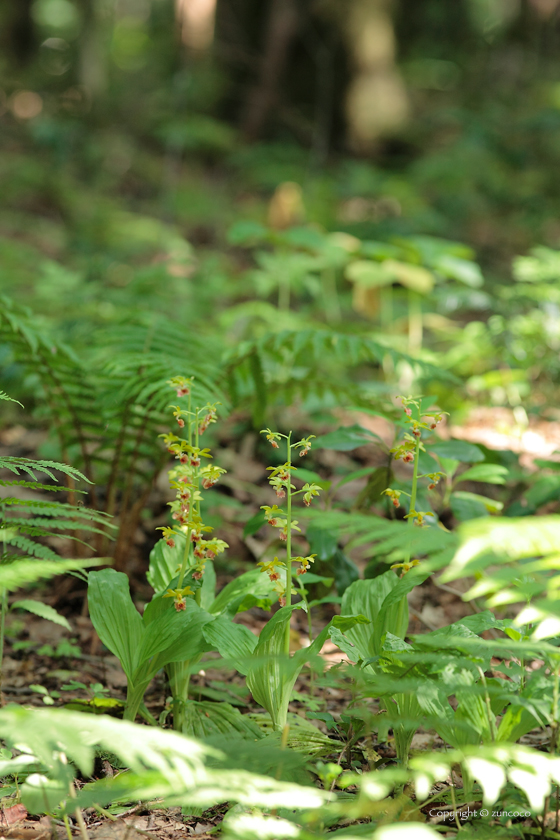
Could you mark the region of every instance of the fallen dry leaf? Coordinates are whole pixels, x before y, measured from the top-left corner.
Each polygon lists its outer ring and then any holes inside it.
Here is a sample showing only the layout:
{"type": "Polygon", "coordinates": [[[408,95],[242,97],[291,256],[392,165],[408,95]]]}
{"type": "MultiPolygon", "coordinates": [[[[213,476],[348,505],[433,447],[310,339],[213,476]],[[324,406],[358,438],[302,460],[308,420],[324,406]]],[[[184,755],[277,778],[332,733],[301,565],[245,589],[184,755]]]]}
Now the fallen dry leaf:
{"type": "Polygon", "coordinates": [[[5,808],[0,809],[0,826],[10,826],[26,818],[28,815],[26,808],[21,804],[15,804],[15,805],[5,808]]]}

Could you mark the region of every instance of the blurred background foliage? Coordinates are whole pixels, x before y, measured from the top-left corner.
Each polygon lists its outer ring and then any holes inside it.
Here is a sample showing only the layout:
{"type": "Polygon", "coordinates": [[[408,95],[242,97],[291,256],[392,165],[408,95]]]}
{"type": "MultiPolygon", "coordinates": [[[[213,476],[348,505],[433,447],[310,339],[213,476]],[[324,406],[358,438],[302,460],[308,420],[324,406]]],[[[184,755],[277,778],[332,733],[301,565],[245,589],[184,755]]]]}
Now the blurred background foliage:
{"type": "MultiPolygon", "coordinates": [[[[280,331],[324,328],[378,341],[466,381],[466,388],[433,385],[445,408],[489,401],[530,413],[556,405],[560,329],[559,183],[554,176],[560,162],[559,0],[343,0],[10,0],[0,6],[0,293],[33,309],[33,325],[71,345],[83,361],[100,352],[99,330],[134,322],[148,328],[166,318],[200,336],[231,373],[239,359],[249,359],[254,382],[272,390],[288,378],[284,364],[302,383],[321,374],[277,345],[274,361],[262,349],[280,331]]],[[[411,386],[416,373],[389,356],[369,362],[356,355],[357,380],[411,386]]],[[[20,368],[6,343],[0,359],[9,388],[21,393],[20,368]]],[[[245,373],[239,371],[232,391],[243,392],[245,373]]]]}

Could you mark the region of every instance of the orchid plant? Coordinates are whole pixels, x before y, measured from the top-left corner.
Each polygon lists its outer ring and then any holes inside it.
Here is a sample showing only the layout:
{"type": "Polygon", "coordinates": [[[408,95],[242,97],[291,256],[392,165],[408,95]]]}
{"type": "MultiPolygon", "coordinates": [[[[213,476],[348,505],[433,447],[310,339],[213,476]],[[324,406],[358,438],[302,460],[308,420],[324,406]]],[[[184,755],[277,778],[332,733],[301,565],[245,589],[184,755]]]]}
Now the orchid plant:
{"type": "Polygon", "coordinates": [[[173,455],[179,464],[169,471],[169,485],[176,493],[176,498],[169,503],[175,525],[160,527],[167,545],[174,548],[177,536],[184,536],[185,543],[181,565],[176,570],[179,575],[177,589],[169,589],[164,597],[173,597],[176,611],[185,609],[185,597],[194,597],[199,605],[201,597],[200,587],[207,561],[213,560],[228,547],[227,543],[217,538],[204,539],[204,535],[211,533],[213,529],[202,522],[201,513],[202,489],[207,490],[214,486],[226,470],[213,464],[202,462],[212,459],[209,448],[200,448],[200,438],[217,417],[217,404],[208,404],[201,408],[192,409],[192,378],[176,376],[167,383],[175,389],[178,397],[188,396],[188,409],[173,405],[173,414],[180,429],[186,429],[186,440],[172,433],[161,434],[169,453],[173,455]],[[197,589],[183,585],[188,574],[198,583],[197,589]]]}
{"type": "MultiPolygon", "coordinates": [[[[419,461],[420,451],[425,452],[425,448],[421,438],[424,431],[434,431],[447,413],[438,409],[423,411],[420,397],[408,397],[400,396],[405,416],[404,421],[411,430],[404,433],[404,440],[389,450],[397,461],[401,459],[406,463],[413,463],[413,472],[411,488],[411,492],[389,488],[383,489],[382,494],[390,498],[394,507],[399,509],[401,495],[409,498],[409,510],[404,518],[414,525],[420,527],[427,527],[426,517],[435,517],[432,511],[416,511],[418,483],[420,479],[429,479],[428,490],[434,490],[442,477],[445,473],[438,471],[419,475],[419,461]]],[[[419,562],[410,558],[402,563],[396,564],[390,568],[401,568],[403,575],[419,562]]]]}
{"type": "MultiPolygon", "coordinates": [[[[295,574],[304,575],[316,558],[315,554],[304,556],[292,556],[292,532],[301,530],[292,515],[293,500],[298,496],[302,496],[304,505],[309,508],[314,497],[318,496],[321,490],[320,486],[314,483],[306,483],[299,491],[292,483],[292,475],[297,469],[292,462],[293,452],[299,450],[299,456],[304,457],[310,451],[314,434],[292,444],[292,432],[286,435],[267,429],[261,431],[274,449],[279,449],[279,441],[286,440],[287,461],[279,466],[266,468],[270,472],[269,483],[274,489],[278,498],[287,502],[285,511],[276,504],[272,506],[266,505],[261,506],[269,525],[278,529],[280,539],[286,542],[286,559],[281,560],[277,557],[270,561],[262,561],[258,564],[274,583],[281,607],[292,605],[292,585],[294,568],[293,564],[299,564],[295,574]]],[[[289,623],[286,628],[285,655],[289,655],[289,623]]]]}
{"type": "Polygon", "coordinates": [[[214,618],[205,608],[214,600],[214,575],[212,570],[206,598],[204,574],[208,574],[208,564],[228,547],[223,540],[205,536],[213,530],[202,521],[201,513],[202,491],[211,488],[226,470],[209,463],[212,457],[208,449],[200,447],[200,438],[217,416],[217,403],[192,408],[192,378],[177,376],[168,382],[179,398],[188,397],[188,407],[171,406],[179,429],[184,430],[185,438],[170,432],[162,435],[168,450],[178,463],[169,470],[170,487],[175,491],[175,499],[169,503],[173,525],[160,527],[163,537],[152,552],[148,579],[156,593],[141,617],[132,601],[127,576],[109,568],[89,576],[88,597],[92,621],[103,643],[120,659],[128,681],[127,698],[124,717],[132,720],[143,707],[143,696],[153,676],[162,668],[166,669],[172,694],[174,728],[183,731],[191,670],[203,653],[211,648],[202,631],[214,618]],[[174,608],[170,610],[166,599],[172,599],[174,608]],[[163,552],[161,544],[169,551],[163,552]]]}

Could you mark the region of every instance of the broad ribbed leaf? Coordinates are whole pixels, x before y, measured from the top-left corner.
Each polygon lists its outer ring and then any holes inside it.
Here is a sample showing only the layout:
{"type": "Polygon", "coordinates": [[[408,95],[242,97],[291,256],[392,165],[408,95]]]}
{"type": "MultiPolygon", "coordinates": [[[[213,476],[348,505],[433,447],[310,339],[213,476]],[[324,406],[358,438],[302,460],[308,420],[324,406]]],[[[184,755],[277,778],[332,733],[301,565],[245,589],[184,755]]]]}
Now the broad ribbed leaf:
{"type": "Polygon", "coordinates": [[[291,658],[284,655],[284,647],[287,629],[294,607],[283,607],[272,617],[262,631],[257,645],[254,651],[254,660],[247,674],[247,685],[257,703],[267,710],[276,729],[281,729],[285,722],[292,690],[298,673],[304,662],[300,665],[291,658]]]}
{"type": "MultiPolygon", "coordinates": [[[[150,671],[154,673],[169,663],[190,660],[200,656],[204,652],[212,649],[212,645],[208,643],[203,633],[204,628],[213,623],[214,618],[191,599],[187,599],[187,605],[184,611],[177,612],[169,601],[168,610],[178,631],[172,640],[159,650],[150,666],[150,671]]],[[[151,635],[154,622],[147,626],[147,633],[151,635]]]]}
{"type": "Polygon", "coordinates": [[[237,577],[225,586],[213,601],[209,608],[209,612],[218,615],[223,612],[235,613],[247,595],[252,595],[258,598],[267,598],[274,590],[273,585],[268,576],[257,569],[253,569],[237,577]]]}
{"type": "Polygon", "coordinates": [[[230,738],[235,736],[247,738],[254,741],[264,737],[257,726],[248,715],[242,715],[239,711],[229,704],[224,702],[220,703],[212,702],[187,700],[185,708],[185,724],[183,730],[184,734],[195,737],[204,739],[214,736],[224,736],[230,738]]]}
{"type": "Polygon", "coordinates": [[[348,587],[343,596],[341,609],[342,615],[365,615],[372,625],[358,625],[344,633],[355,646],[363,659],[372,658],[380,652],[382,636],[388,631],[397,636],[404,637],[408,624],[408,611],[406,596],[414,584],[408,588],[406,582],[406,575],[401,582],[393,571],[388,571],[376,578],[356,581],[348,587]],[[395,588],[397,595],[393,598],[389,598],[395,588]]]}
{"type": "Polygon", "coordinates": [[[130,594],[128,576],[108,568],[97,572],[90,573],[88,580],[88,603],[92,622],[102,642],[112,653],[118,657],[128,679],[131,680],[139,661],[138,654],[143,641],[145,631],[141,616],[133,604],[130,594]]]}
{"type": "Polygon", "coordinates": [[[213,622],[206,624],[203,630],[203,634],[209,644],[219,651],[220,655],[226,659],[231,661],[235,668],[242,674],[247,674],[250,667],[251,658],[258,642],[257,638],[245,625],[235,624],[224,616],[218,616],[213,622]]]}
{"type": "Polygon", "coordinates": [[[283,607],[276,613],[263,630],[254,653],[254,662],[247,674],[247,685],[251,691],[255,700],[268,711],[275,729],[282,729],[286,721],[290,699],[295,682],[306,662],[318,655],[329,634],[330,629],[334,626],[346,630],[351,629],[356,624],[369,622],[364,616],[335,616],[310,645],[297,651],[288,658],[284,652],[286,633],[294,607],[283,607]]]}

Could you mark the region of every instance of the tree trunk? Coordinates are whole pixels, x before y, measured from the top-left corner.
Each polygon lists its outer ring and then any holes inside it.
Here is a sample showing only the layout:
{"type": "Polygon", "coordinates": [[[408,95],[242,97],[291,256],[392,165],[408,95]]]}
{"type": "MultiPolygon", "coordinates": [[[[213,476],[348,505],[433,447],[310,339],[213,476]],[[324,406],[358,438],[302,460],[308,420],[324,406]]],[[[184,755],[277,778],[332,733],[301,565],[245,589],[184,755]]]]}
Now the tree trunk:
{"type": "Polygon", "coordinates": [[[31,12],[33,0],[12,0],[10,11],[5,10],[2,17],[3,31],[2,43],[5,51],[11,53],[17,64],[20,68],[28,65],[34,56],[37,46],[36,32],[31,12]]]}
{"type": "Polygon", "coordinates": [[[97,5],[97,0],[80,0],[79,4],[82,12],[82,28],[80,42],[80,62],[79,75],[80,81],[93,101],[97,99],[105,92],[107,86],[107,55],[103,40],[102,24],[97,5]]]}
{"type": "Polygon", "coordinates": [[[243,133],[248,140],[256,140],[261,136],[271,111],[278,101],[280,87],[290,48],[298,29],[299,17],[297,0],[271,0],[264,45],[264,52],[260,66],[259,79],[249,94],[241,121],[243,133]]]}
{"type": "Polygon", "coordinates": [[[344,25],[348,48],[353,60],[354,74],[346,94],[346,112],[350,145],[356,151],[367,153],[374,149],[379,139],[390,135],[400,128],[408,117],[408,96],[395,62],[396,42],[390,0],[352,0],[347,7],[344,25]]]}

